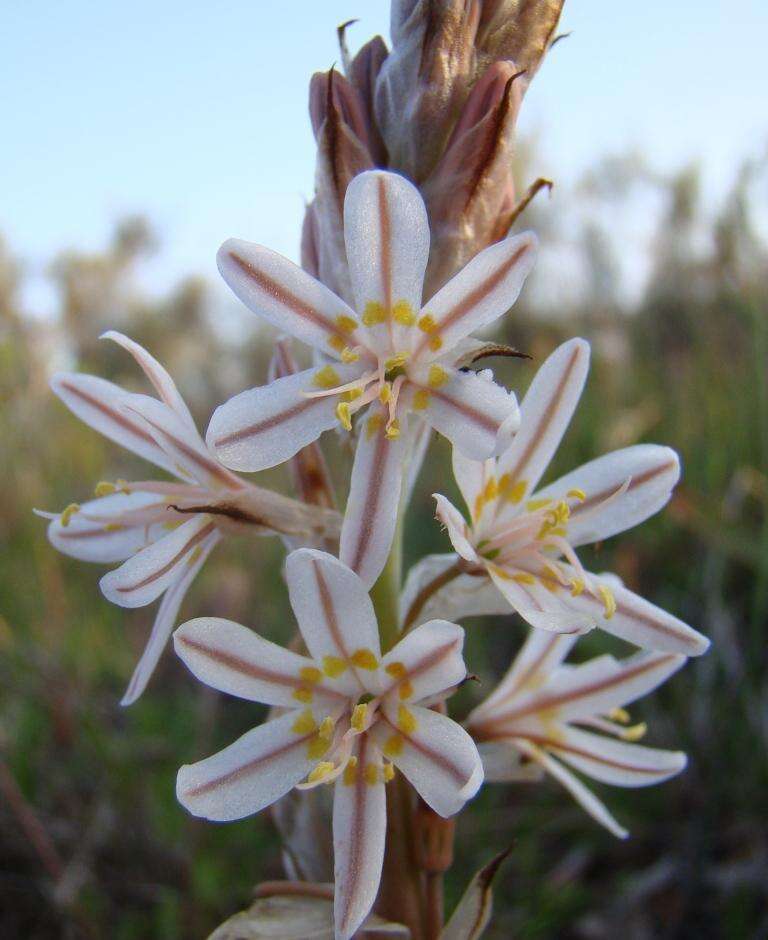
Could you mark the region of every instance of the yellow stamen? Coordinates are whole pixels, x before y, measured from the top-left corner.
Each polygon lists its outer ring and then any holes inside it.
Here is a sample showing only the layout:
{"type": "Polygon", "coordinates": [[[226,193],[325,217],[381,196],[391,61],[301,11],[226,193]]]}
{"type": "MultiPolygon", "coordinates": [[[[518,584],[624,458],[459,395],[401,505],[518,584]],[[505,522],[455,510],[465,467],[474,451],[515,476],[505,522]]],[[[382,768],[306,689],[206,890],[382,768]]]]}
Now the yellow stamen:
{"type": "Polygon", "coordinates": [[[333,734],[335,723],[331,716],[326,716],[321,723],[318,730],[318,735],[325,740],[330,740],[333,734]]]}
{"type": "Polygon", "coordinates": [[[568,498],[576,499],[580,502],[586,501],[586,494],[582,489],[578,488],[574,488],[569,490],[566,494],[568,498]]]}
{"type": "Polygon", "coordinates": [[[395,774],[395,769],[393,763],[384,763],[382,769],[382,774],[384,783],[388,783],[394,778],[395,774]]]}
{"type": "Polygon", "coordinates": [[[506,473],[501,476],[498,483],[500,496],[504,499],[515,504],[520,503],[524,496],[527,488],[527,481],[521,480],[513,483],[512,479],[510,474],[506,473]]]}
{"type": "Polygon", "coordinates": [[[343,783],[348,786],[352,785],[356,782],[357,772],[358,758],[353,755],[349,759],[346,765],[343,776],[343,783]]]}
{"type": "Polygon", "coordinates": [[[418,328],[428,334],[433,332],[437,329],[437,324],[434,318],[431,314],[423,314],[418,321],[418,328]]]}
{"type": "Polygon", "coordinates": [[[414,689],[412,684],[410,680],[406,680],[401,683],[398,693],[400,699],[403,700],[411,697],[414,693],[414,689]]]}
{"type": "Polygon", "coordinates": [[[72,516],[76,514],[80,509],[80,505],[75,503],[71,503],[64,509],[60,515],[60,523],[62,527],[67,527],[71,520],[72,516]]]}
{"type": "Polygon", "coordinates": [[[388,439],[393,440],[400,437],[401,432],[399,420],[395,418],[386,425],[385,434],[388,439]]]}
{"type": "Polygon", "coordinates": [[[317,728],[312,711],[307,709],[298,716],[291,727],[292,732],[301,735],[307,735],[313,733],[317,728]]]}
{"type": "Polygon", "coordinates": [[[345,402],[338,402],[336,409],[336,415],[340,423],[345,430],[350,431],[352,427],[349,404],[345,402]]]}
{"type": "Polygon", "coordinates": [[[331,365],[326,365],[317,371],[313,379],[313,383],[316,387],[327,390],[331,389],[341,384],[341,380],[339,375],[331,365]]]}
{"type": "Polygon", "coordinates": [[[344,673],[347,668],[347,663],[342,659],[335,656],[327,655],[323,657],[323,671],[329,678],[335,678],[344,673]]]}
{"type": "Polygon", "coordinates": [[[376,785],[379,781],[379,774],[377,765],[370,763],[366,765],[364,772],[364,778],[367,785],[371,786],[376,785]]]}
{"type": "Polygon", "coordinates": [[[379,431],[384,421],[382,414],[375,414],[367,419],[366,426],[366,439],[371,440],[379,431]]]}
{"type": "Polygon", "coordinates": [[[570,580],[571,590],[571,594],[573,597],[577,597],[581,595],[585,588],[585,583],[583,579],[574,577],[570,580]]]}
{"type": "Polygon", "coordinates": [[[111,482],[105,481],[100,481],[96,486],[94,490],[94,495],[97,497],[102,497],[113,494],[117,491],[117,486],[111,482]]]}
{"type": "Polygon", "coordinates": [[[352,333],[356,329],[358,325],[357,321],[348,315],[343,314],[336,317],[336,321],[337,328],[346,333],[352,333]]]}
{"type": "Polygon", "coordinates": [[[390,400],[392,396],[392,388],[390,382],[385,382],[381,387],[379,393],[379,399],[382,404],[387,404],[390,400]]]}
{"type": "Polygon", "coordinates": [[[385,668],[385,672],[394,678],[399,679],[405,677],[407,670],[404,664],[398,660],[389,664],[385,668]]]}
{"type": "Polygon", "coordinates": [[[362,703],[355,706],[350,721],[352,728],[359,733],[365,730],[368,708],[367,704],[362,703]]]}
{"type": "Polygon", "coordinates": [[[604,605],[604,615],[605,619],[611,619],[616,612],[617,606],[614,596],[610,589],[604,585],[598,585],[597,591],[604,605]]]}
{"type": "Polygon", "coordinates": [[[300,678],[306,682],[312,684],[316,684],[321,680],[322,675],[319,669],[313,666],[307,666],[301,668],[299,672],[300,678]]]}
{"type": "Polygon", "coordinates": [[[630,742],[636,742],[643,738],[647,731],[647,725],[645,722],[641,722],[633,726],[626,728],[619,734],[622,740],[630,742]]]}
{"type": "Polygon", "coordinates": [[[527,512],[535,512],[549,505],[553,500],[546,498],[531,499],[527,502],[525,507],[527,512]]]}
{"type": "Polygon", "coordinates": [[[512,580],[518,583],[531,585],[536,583],[536,579],[531,573],[525,572],[520,572],[512,576],[512,580]]]}
{"type": "Polygon", "coordinates": [[[368,648],[360,648],[352,654],[351,661],[356,667],[372,671],[378,669],[379,663],[372,650],[368,648]]]}
{"type": "Polygon", "coordinates": [[[416,321],[416,316],[410,304],[405,300],[400,299],[396,302],[392,309],[392,315],[396,322],[404,326],[410,327],[414,325],[416,321]]]}
{"type": "Polygon", "coordinates": [[[438,388],[447,382],[450,377],[447,371],[437,364],[432,364],[429,369],[428,374],[428,383],[431,388],[438,388]]]}
{"type": "Polygon", "coordinates": [[[319,734],[309,741],[307,745],[307,755],[309,759],[318,759],[325,755],[329,747],[329,742],[319,734]]]}
{"type": "Polygon", "coordinates": [[[334,769],[334,764],[326,761],[320,761],[309,774],[307,779],[309,783],[315,783],[327,777],[334,769]]]}
{"type": "Polygon", "coordinates": [[[389,757],[393,757],[398,755],[402,752],[404,744],[404,740],[399,734],[392,734],[387,740],[384,745],[383,750],[384,754],[389,757]]]}
{"type": "MultiPolygon", "coordinates": [[[[104,526],[104,532],[115,532],[124,530],[125,526],[121,524],[117,523],[109,523],[104,526]]],[[[197,546],[198,550],[201,546],[197,546]]]]}
{"type": "Polygon", "coordinates": [[[354,387],[356,388],[349,389],[341,395],[341,400],[347,402],[351,402],[362,395],[362,389],[358,387],[354,387]]]}
{"type": "Polygon", "coordinates": [[[610,711],[608,717],[612,720],[622,724],[628,724],[632,718],[626,709],[618,707],[610,711]]]}
{"type": "Polygon", "coordinates": [[[443,343],[442,339],[439,336],[435,335],[430,338],[428,345],[432,351],[438,351],[442,347],[443,343]]]}
{"type": "Polygon", "coordinates": [[[313,693],[311,689],[304,686],[301,686],[296,688],[292,694],[292,697],[303,703],[308,703],[312,701],[313,693]]]}
{"type": "Polygon", "coordinates": [[[337,352],[341,352],[347,345],[342,337],[338,335],[333,335],[328,339],[328,343],[331,348],[337,352]]]}
{"type": "Polygon", "coordinates": [[[405,364],[409,356],[409,352],[401,352],[385,360],[384,367],[386,372],[400,368],[405,364]]]}
{"type": "Polygon", "coordinates": [[[368,327],[373,326],[386,321],[387,317],[384,306],[379,301],[370,301],[366,303],[362,317],[363,324],[368,327]]]}
{"type": "Polygon", "coordinates": [[[416,410],[424,410],[429,406],[430,395],[429,391],[425,389],[418,389],[414,392],[413,399],[413,408],[416,410]]]}
{"type": "Polygon", "coordinates": [[[415,717],[412,712],[408,710],[402,703],[398,708],[398,714],[397,723],[400,730],[407,734],[413,733],[417,728],[417,722],[415,717]]]}
{"type": "Polygon", "coordinates": [[[341,351],[341,358],[344,363],[349,364],[358,361],[360,357],[358,352],[357,352],[350,347],[346,345],[341,351]]]}

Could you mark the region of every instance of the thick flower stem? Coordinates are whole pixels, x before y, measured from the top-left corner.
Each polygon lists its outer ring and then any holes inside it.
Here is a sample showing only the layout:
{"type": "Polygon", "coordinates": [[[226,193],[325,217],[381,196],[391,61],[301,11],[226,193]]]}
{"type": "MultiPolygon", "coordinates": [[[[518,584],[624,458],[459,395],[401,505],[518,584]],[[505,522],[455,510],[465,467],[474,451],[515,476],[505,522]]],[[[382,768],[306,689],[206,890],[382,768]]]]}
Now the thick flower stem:
{"type": "Polygon", "coordinates": [[[399,638],[400,630],[399,602],[402,573],[402,542],[403,514],[402,509],[398,515],[398,519],[390,553],[386,565],[370,592],[378,620],[382,652],[386,652],[393,647],[399,638]]]}

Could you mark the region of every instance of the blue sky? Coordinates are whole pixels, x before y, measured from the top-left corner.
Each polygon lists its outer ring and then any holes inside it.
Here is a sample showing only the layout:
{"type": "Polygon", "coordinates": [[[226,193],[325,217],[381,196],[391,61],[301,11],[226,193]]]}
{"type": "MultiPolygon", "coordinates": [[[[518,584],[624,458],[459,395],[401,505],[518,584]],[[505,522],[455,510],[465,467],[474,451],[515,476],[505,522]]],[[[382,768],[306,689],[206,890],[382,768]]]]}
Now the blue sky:
{"type": "MultiPolygon", "coordinates": [[[[217,3],[136,0],[132,4],[42,0],[4,5],[0,27],[0,85],[3,103],[3,144],[0,148],[0,229],[35,277],[62,246],[98,249],[121,213],[146,212],[159,231],[164,246],[149,275],[161,289],[186,271],[215,277],[215,249],[226,236],[234,235],[265,243],[295,258],[304,199],[312,193],[314,148],[305,107],[309,74],[338,60],[334,26],[348,18],[361,20],[349,35],[354,47],[376,32],[387,34],[388,4],[385,0],[294,0],[292,4],[244,0],[217,3]]],[[[768,30],[768,4],[761,0],[643,0],[569,0],[562,26],[574,34],[553,51],[525,101],[522,131],[536,136],[541,150],[536,169],[567,186],[600,154],[642,148],[660,169],[674,168],[698,156],[710,199],[725,191],[739,158],[764,150],[768,141],[764,40],[768,30]]]]}

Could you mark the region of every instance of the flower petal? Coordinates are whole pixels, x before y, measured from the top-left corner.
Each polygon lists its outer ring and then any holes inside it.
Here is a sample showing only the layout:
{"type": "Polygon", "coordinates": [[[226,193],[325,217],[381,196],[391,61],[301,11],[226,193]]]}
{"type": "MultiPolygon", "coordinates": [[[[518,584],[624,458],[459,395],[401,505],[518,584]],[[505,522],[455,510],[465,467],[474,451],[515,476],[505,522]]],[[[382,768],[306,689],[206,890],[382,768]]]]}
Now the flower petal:
{"type": "Polygon", "coordinates": [[[479,557],[474,547],[469,540],[469,528],[464,518],[457,508],[453,506],[446,497],[436,493],[432,495],[436,502],[436,517],[445,527],[451,542],[456,551],[461,557],[470,562],[479,562],[479,557]]]}
{"type": "Polygon", "coordinates": [[[152,602],[164,592],[177,577],[185,564],[191,564],[200,556],[203,541],[216,529],[209,515],[202,514],[194,517],[126,561],[118,568],[103,576],[100,582],[100,588],[107,599],[122,607],[141,607],[152,602]]]}
{"type": "Polygon", "coordinates": [[[149,396],[135,394],[127,397],[122,410],[136,416],[174,463],[177,474],[181,471],[203,486],[214,490],[242,488],[244,484],[220,463],[209,451],[195,427],[191,426],[166,404],[149,396]]]}
{"type": "Polygon", "coordinates": [[[434,811],[445,817],[455,814],[476,794],[483,781],[482,765],[475,743],[463,728],[447,716],[420,706],[384,704],[380,713],[381,719],[372,730],[386,757],[390,758],[434,811]]]}
{"type": "Polygon", "coordinates": [[[425,305],[423,314],[430,317],[433,328],[424,330],[424,335],[415,346],[414,358],[430,361],[452,348],[463,338],[478,329],[491,323],[508,311],[518,297],[524,281],[534,263],[537,243],[536,238],[531,231],[505,239],[481,251],[425,305]]]}
{"type": "Polygon", "coordinates": [[[519,782],[539,781],[543,775],[542,768],[536,763],[532,761],[523,762],[521,752],[513,745],[506,740],[482,742],[478,744],[478,750],[483,763],[485,783],[519,782]]]}
{"type": "Polygon", "coordinates": [[[446,437],[466,456],[475,460],[482,460],[502,453],[510,444],[520,425],[520,415],[515,395],[493,381],[486,370],[482,372],[458,372],[443,386],[422,389],[428,393],[427,407],[420,413],[431,426],[446,437]]]}
{"type": "Polygon", "coordinates": [[[537,582],[525,583],[515,579],[519,576],[527,577],[528,573],[505,569],[495,564],[490,563],[486,565],[490,577],[500,592],[507,600],[512,608],[532,626],[543,630],[567,634],[582,634],[594,628],[599,623],[593,612],[572,607],[559,595],[565,592],[553,593],[537,582]]]}
{"type": "Polygon", "coordinates": [[[307,775],[317,761],[309,755],[308,743],[317,735],[292,730],[297,718],[297,711],[291,711],[248,732],[222,751],[195,764],[182,766],[178,773],[176,789],[177,800],[193,815],[216,821],[230,821],[252,815],[277,800],[307,775]]]}
{"type": "Polygon", "coordinates": [[[395,349],[410,348],[412,342],[422,335],[415,328],[421,306],[423,281],[429,252],[429,227],[424,203],[417,189],[401,175],[383,171],[367,171],[356,176],[347,188],[344,209],[344,233],[352,287],[358,310],[363,312],[363,322],[371,321],[370,331],[393,336],[395,349]]]}
{"type": "Polygon", "coordinates": [[[124,493],[120,492],[83,503],[79,511],[70,517],[66,526],[62,525],[60,515],[51,520],[48,529],[48,539],[56,549],[69,556],[80,560],[107,564],[125,560],[145,547],[166,531],[161,525],[142,525],[124,524],[119,521],[124,514],[146,509],[149,514],[155,513],[165,520],[168,516],[166,500],[153,493],[139,492],[124,493]]]}
{"type": "Polygon", "coordinates": [[[358,761],[351,773],[341,774],[335,785],[333,820],[335,887],[334,909],[337,940],[349,940],[370,912],[378,892],[384,855],[386,832],[386,798],[381,753],[369,735],[360,735],[355,745],[353,755],[358,761]]]}
{"type": "Polygon", "coordinates": [[[389,553],[396,524],[400,498],[406,449],[403,436],[391,440],[386,434],[385,412],[377,405],[373,405],[361,423],[340,539],[340,559],[359,575],[366,587],[371,587],[382,571],[389,553]]]}
{"type": "Polygon", "coordinates": [[[609,453],[586,464],[549,485],[536,494],[538,498],[562,499],[570,491],[576,489],[586,494],[586,499],[572,507],[567,527],[567,539],[574,547],[602,540],[633,527],[656,513],[667,503],[680,475],[679,457],[672,449],[658,445],[640,444],[609,453]]]}
{"type": "Polygon", "coordinates": [[[553,758],[542,749],[523,739],[515,739],[514,743],[524,753],[540,764],[545,770],[565,787],[588,814],[617,837],[623,839],[627,838],[629,834],[615,819],[605,806],[579,779],[559,762],[553,758]]]}
{"type": "Polygon", "coordinates": [[[557,738],[557,743],[547,747],[556,755],[579,771],[610,785],[635,788],[662,782],[681,772],[686,767],[687,759],[684,753],[649,747],[617,740],[571,727],[563,727],[557,738]]]}
{"type": "Polygon", "coordinates": [[[237,239],[230,239],[220,247],[217,257],[219,271],[231,289],[249,309],[279,329],[289,333],[301,341],[327,354],[338,358],[342,348],[359,345],[361,341],[356,332],[358,324],[354,311],[342,300],[321,283],[292,262],[267,248],[237,239]]]}
{"type": "MultiPolygon", "coordinates": [[[[483,571],[482,576],[460,575],[432,594],[421,608],[420,618],[427,619],[442,617],[454,621],[470,616],[504,614],[509,612],[509,604],[483,571]]],[[[421,591],[431,582],[456,564],[456,554],[427,555],[409,570],[401,596],[401,620],[405,618],[421,591]]]]}
{"type": "MultiPolygon", "coordinates": [[[[339,396],[308,397],[303,393],[318,390],[317,380],[321,370],[313,368],[277,379],[266,385],[245,391],[235,396],[214,411],[206,435],[208,445],[225,465],[237,470],[256,471],[278,465],[295,455],[300,449],[314,441],[322,432],[337,424],[336,409],[339,396]]],[[[333,366],[333,382],[338,377],[340,385],[353,380],[362,373],[358,366],[333,366]]]]}
{"type": "MultiPolygon", "coordinates": [[[[642,648],[683,654],[687,656],[697,656],[706,652],[711,643],[705,636],[674,616],[612,580],[609,587],[616,604],[616,610],[609,619],[605,618],[602,601],[585,592],[576,598],[566,595],[564,602],[580,612],[594,617],[601,628],[622,639],[642,648]]],[[[602,576],[591,576],[598,581],[603,580],[602,576]]]]}
{"type": "Polygon", "coordinates": [[[118,331],[110,330],[101,335],[100,339],[110,339],[128,351],[140,366],[164,403],[174,411],[191,429],[196,430],[196,425],[186,404],[169,373],[159,362],[138,343],[118,331]]]}
{"type": "Polygon", "coordinates": [[[508,489],[517,484],[524,491],[516,494],[514,505],[518,505],[533,492],[557,448],[577,406],[588,373],[590,351],[589,344],[581,339],[573,339],[561,345],[547,358],[534,377],[520,407],[520,430],[511,445],[498,460],[498,476],[508,475],[508,489]]]}
{"type": "Polygon", "coordinates": [[[222,618],[204,617],[186,622],[174,632],[174,649],[196,678],[213,688],[241,698],[270,705],[297,708],[311,691],[313,704],[317,703],[318,694],[326,703],[333,700],[336,704],[343,699],[335,690],[325,688],[314,675],[317,671],[314,661],[270,642],[244,626],[222,618]]]}
{"type": "Polygon", "coordinates": [[[417,702],[457,685],[466,677],[466,668],[462,654],[464,639],[464,630],[455,624],[442,620],[432,620],[411,631],[396,644],[385,656],[382,663],[385,672],[393,677],[391,688],[397,691],[398,699],[417,702]]]}
{"type": "Polygon", "coordinates": [[[50,382],[51,389],[78,418],[103,435],[121,446],[177,476],[178,471],[173,462],[159,446],[153,437],[139,420],[124,412],[122,406],[132,395],[115,384],[95,376],[73,373],[56,373],[50,382]]]}
{"type": "Polygon", "coordinates": [[[219,532],[213,531],[200,543],[201,551],[197,557],[165,591],[158,609],[150,636],[120,704],[126,706],[133,704],[143,693],[154,671],[174,627],[180,606],[192,582],[220,537],[219,532]]]}
{"type": "Polygon", "coordinates": [[[308,548],[303,548],[289,554],[286,563],[286,578],[291,604],[310,655],[330,674],[349,681],[345,684],[351,691],[360,686],[374,694],[378,693],[381,654],[377,621],[371,600],[361,579],[343,563],[327,553],[308,548]]]}
{"type": "Polygon", "coordinates": [[[496,478],[496,468],[497,462],[493,457],[483,461],[474,460],[465,456],[457,447],[452,447],[452,467],[455,479],[464,500],[473,522],[473,526],[477,527],[483,516],[483,512],[489,502],[481,498],[490,480],[496,478]]]}

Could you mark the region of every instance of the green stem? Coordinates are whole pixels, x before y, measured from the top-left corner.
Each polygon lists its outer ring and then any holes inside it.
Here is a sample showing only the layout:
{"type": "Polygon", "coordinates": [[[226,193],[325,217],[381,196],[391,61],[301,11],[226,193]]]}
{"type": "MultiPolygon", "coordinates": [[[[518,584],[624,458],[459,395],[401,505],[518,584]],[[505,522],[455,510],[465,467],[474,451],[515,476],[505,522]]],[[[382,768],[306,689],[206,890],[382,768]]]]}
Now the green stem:
{"type": "Polygon", "coordinates": [[[399,637],[400,631],[399,602],[402,572],[403,513],[399,510],[392,546],[388,560],[380,576],[371,589],[371,597],[378,620],[382,652],[386,652],[394,646],[399,637]]]}

